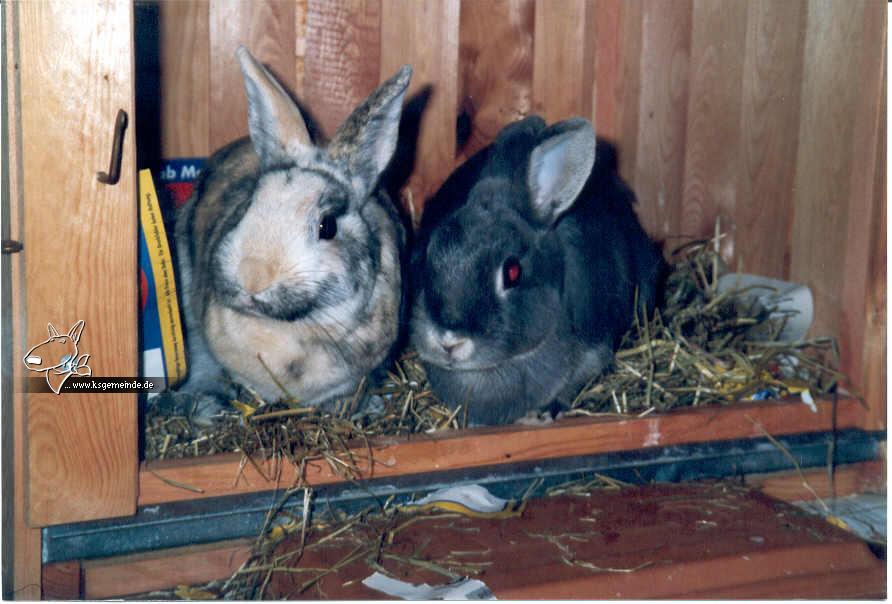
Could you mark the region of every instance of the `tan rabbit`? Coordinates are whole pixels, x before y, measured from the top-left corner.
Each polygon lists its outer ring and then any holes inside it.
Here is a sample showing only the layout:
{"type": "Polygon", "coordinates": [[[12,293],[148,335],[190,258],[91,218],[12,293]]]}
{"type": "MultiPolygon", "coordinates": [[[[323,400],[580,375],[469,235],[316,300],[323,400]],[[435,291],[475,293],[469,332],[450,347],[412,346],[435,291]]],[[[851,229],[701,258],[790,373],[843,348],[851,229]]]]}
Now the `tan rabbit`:
{"type": "Polygon", "coordinates": [[[209,394],[198,414],[207,417],[228,394],[223,370],[270,402],[283,396],[285,391],[306,405],[316,406],[354,391],[361,379],[388,357],[400,329],[402,294],[401,258],[405,233],[391,201],[376,184],[395,151],[403,98],[412,73],[406,65],[376,90],[347,118],[326,147],[313,146],[299,109],[272,76],[243,46],[237,50],[248,99],[249,138],[238,140],[214,153],[204,168],[193,195],[177,216],[176,239],[184,295],[190,375],[180,392],[209,394]]]}

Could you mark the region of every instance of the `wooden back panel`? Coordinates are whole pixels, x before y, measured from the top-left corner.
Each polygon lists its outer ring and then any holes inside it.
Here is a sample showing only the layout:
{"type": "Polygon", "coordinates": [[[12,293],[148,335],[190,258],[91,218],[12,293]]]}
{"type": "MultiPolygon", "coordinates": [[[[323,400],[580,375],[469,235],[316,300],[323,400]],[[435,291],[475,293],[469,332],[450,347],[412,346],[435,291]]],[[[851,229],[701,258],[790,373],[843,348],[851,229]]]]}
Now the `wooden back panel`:
{"type": "MultiPolygon", "coordinates": [[[[247,43],[293,90],[327,135],[377,83],[406,61],[416,67],[411,92],[433,86],[420,131],[415,169],[404,200],[418,216],[425,200],[457,164],[489,141],[503,125],[529,113],[540,113],[551,121],[579,114],[593,120],[597,131],[619,143],[622,171],[640,196],[638,211],[648,231],[671,248],[685,240],[711,234],[718,216],[727,234],[722,248],[732,268],[807,283],[815,293],[817,313],[813,333],[840,336],[844,365],[860,390],[874,396],[882,389],[863,380],[869,359],[862,347],[883,348],[886,304],[867,301],[883,271],[868,270],[870,259],[885,255],[885,239],[871,228],[886,192],[872,184],[886,172],[877,150],[884,146],[880,120],[884,113],[886,6],[881,0],[844,3],[827,0],[756,1],[732,0],[677,0],[669,3],[640,0],[436,0],[420,4],[401,0],[270,0],[255,2],[161,2],[161,102],[177,111],[161,111],[162,132],[173,134],[161,142],[163,156],[204,155],[246,129],[240,76],[232,56],[237,43],[247,43]]],[[[884,397],[870,404],[885,409],[884,397]]]]}

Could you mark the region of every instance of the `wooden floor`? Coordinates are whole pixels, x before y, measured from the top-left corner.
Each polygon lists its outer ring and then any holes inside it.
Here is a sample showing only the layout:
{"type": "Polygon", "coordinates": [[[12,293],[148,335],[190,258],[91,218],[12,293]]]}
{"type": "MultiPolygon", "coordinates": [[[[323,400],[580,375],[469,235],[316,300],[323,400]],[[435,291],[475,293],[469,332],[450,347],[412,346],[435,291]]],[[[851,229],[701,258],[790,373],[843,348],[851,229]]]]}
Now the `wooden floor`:
{"type": "MultiPolygon", "coordinates": [[[[483,581],[498,599],[721,598],[849,598],[885,596],[885,563],[877,558],[863,542],[815,516],[751,490],[722,483],[710,485],[654,485],[591,493],[589,497],[561,496],[531,501],[521,517],[498,520],[459,518],[419,521],[398,532],[393,544],[383,548],[378,562],[394,577],[411,583],[448,584],[445,576],[399,560],[409,558],[433,561],[469,562],[481,571],[473,576],[483,581]]],[[[374,571],[363,558],[299,593],[310,574],[282,573],[275,577],[268,591],[269,597],[353,599],[373,599],[383,597],[360,582],[374,571]]],[[[350,552],[354,545],[348,541],[305,553],[301,566],[328,568],[350,552]]]]}

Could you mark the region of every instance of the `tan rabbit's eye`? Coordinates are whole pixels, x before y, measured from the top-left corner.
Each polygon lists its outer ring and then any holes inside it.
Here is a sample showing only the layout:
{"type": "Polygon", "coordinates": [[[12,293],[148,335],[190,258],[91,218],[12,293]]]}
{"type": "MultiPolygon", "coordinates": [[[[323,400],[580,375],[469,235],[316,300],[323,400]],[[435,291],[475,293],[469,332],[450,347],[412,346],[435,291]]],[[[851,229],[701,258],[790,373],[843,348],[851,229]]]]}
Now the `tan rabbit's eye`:
{"type": "Polygon", "coordinates": [[[331,215],[327,215],[322,218],[318,227],[319,239],[324,240],[329,240],[334,238],[337,233],[337,221],[335,217],[331,215]]]}

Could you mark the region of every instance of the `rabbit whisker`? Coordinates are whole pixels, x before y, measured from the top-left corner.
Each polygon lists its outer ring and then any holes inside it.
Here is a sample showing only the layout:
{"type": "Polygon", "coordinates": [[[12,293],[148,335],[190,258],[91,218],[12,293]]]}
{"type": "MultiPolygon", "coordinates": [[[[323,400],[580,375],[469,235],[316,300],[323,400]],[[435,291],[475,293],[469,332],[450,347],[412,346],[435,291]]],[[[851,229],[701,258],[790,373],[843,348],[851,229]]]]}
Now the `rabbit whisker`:
{"type": "MultiPolygon", "coordinates": [[[[345,342],[350,349],[352,355],[358,360],[367,358],[373,354],[377,347],[374,343],[364,339],[352,339],[348,342],[345,342]]],[[[333,318],[338,325],[343,324],[336,319],[333,318]]]]}
{"type": "Polygon", "coordinates": [[[330,326],[323,323],[323,320],[331,323],[343,333],[348,333],[348,331],[342,323],[332,316],[324,309],[316,309],[308,319],[308,322],[312,324],[326,340],[326,346],[333,350],[346,363],[352,363],[356,356],[356,352],[349,341],[342,338],[337,338],[332,334],[330,326]]]}

